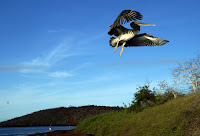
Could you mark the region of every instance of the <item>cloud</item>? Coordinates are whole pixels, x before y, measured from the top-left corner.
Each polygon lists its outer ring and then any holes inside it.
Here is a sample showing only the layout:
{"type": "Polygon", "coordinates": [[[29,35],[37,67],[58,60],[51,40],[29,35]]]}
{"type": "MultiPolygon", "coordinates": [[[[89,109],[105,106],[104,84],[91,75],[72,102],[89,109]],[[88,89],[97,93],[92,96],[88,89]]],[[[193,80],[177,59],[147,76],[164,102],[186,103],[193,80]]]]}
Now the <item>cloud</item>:
{"type": "MultiPolygon", "coordinates": [[[[88,37],[77,40],[73,37],[69,37],[64,40],[53,49],[31,60],[23,62],[19,65],[21,65],[25,67],[29,67],[38,66],[43,68],[43,70],[50,68],[56,64],[60,65],[60,63],[65,61],[63,60],[72,56],[82,55],[89,54],[87,49],[87,53],[85,50],[85,46],[83,49],[83,45],[85,45],[85,44],[89,46],[88,43],[98,39],[98,38],[102,38],[103,34],[99,34],[97,35],[88,37]],[[76,50],[72,49],[76,46],[76,50]]],[[[23,69],[19,72],[27,73],[36,72],[41,72],[42,70],[41,68],[40,71],[32,69],[23,69]]],[[[66,59],[65,62],[67,61],[66,59]]],[[[77,69],[79,69],[78,67],[77,69]]]]}
{"type": "Polygon", "coordinates": [[[119,62],[105,63],[101,63],[97,64],[97,65],[105,67],[109,67],[120,66],[149,66],[159,64],[164,64],[175,63],[178,61],[175,59],[166,58],[168,59],[164,59],[149,61],[125,61],[119,62]]]}
{"type": "Polygon", "coordinates": [[[118,76],[114,75],[111,73],[104,73],[106,74],[101,75],[103,74],[99,75],[96,75],[87,79],[81,80],[79,80],[72,82],[67,83],[67,85],[82,85],[80,84],[84,85],[88,85],[96,83],[100,83],[104,82],[113,81],[113,79],[115,79],[120,78],[118,76]]]}
{"type": "MultiPolygon", "coordinates": [[[[70,45],[70,41],[68,42],[65,41],[63,42],[57,46],[52,50],[48,52],[41,56],[35,58],[29,61],[23,62],[20,64],[24,66],[24,67],[28,67],[39,66],[43,68],[44,69],[42,70],[47,69],[51,67],[57,63],[58,62],[62,60],[71,56],[78,55],[76,54],[71,52],[70,50],[71,46],[70,45]]],[[[40,71],[35,71],[32,69],[23,69],[19,72],[27,73],[36,72],[42,72],[40,71]]]]}
{"type": "Polygon", "coordinates": [[[51,77],[60,78],[72,77],[73,75],[67,72],[61,72],[57,71],[55,72],[49,73],[50,78],[51,77]]]}
{"type": "Polygon", "coordinates": [[[0,70],[34,70],[39,69],[42,67],[37,65],[26,66],[22,66],[18,65],[20,66],[16,66],[12,65],[14,66],[10,65],[6,65],[8,66],[0,66],[0,70]]]}
{"type": "Polygon", "coordinates": [[[71,70],[70,72],[74,72],[79,70],[93,65],[92,63],[87,62],[85,63],[84,63],[71,70]]]}
{"type": "Polygon", "coordinates": [[[103,32],[101,33],[95,34],[92,36],[87,36],[87,35],[83,37],[87,37],[86,38],[82,38],[84,39],[79,41],[78,40],[77,45],[81,45],[89,43],[97,40],[106,36],[105,35],[106,31],[105,33],[103,32]],[[88,37],[89,37],[89,38],[88,39],[88,37]]]}
{"type": "Polygon", "coordinates": [[[69,50],[70,46],[69,48],[68,43],[64,42],[65,43],[62,43],[42,57],[37,57],[39,58],[34,59],[30,62],[26,62],[25,64],[32,65],[43,65],[47,66],[51,65],[55,63],[59,60],[63,58],[65,58],[71,56],[71,54],[65,53],[69,50]]]}

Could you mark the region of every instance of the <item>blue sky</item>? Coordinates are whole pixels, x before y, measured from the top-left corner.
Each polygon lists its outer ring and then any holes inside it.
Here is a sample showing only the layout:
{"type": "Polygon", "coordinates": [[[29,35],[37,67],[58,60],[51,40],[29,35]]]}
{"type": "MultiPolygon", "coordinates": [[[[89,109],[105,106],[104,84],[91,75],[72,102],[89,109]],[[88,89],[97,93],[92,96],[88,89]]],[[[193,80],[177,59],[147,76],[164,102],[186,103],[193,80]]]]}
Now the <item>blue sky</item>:
{"type": "MultiPolygon", "coordinates": [[[[200,20],[199,16],[200,10],[198,0],[169,0],[165,1],[155,0],[130,1],[112,0],[46,0],[0,0],[0,95],[0,121],[2,121],[44,109],[66,106],[100,105],[113,106],[121,106],[132,101],[133,95],[137,90],[138,85],[143,85],[147,79],[152,81],[151,86],[156,87],[158,81],[166,80],[170,83],[172,82],[171,69],[176,66],[176,61],[193,57],[199,49],[200,40],[199,36],[200,26],[199,28],[200,20]],[[171,41],[164,46],[154,47],[125,48],[121,58],[119,55],[121,48],[120,46],[114,54],[114,49],[109,44],[110,37],[107,33],[109,27],[114,21],[121,11],[126,9],[137,10],[144,16],[141,22],[155,24],[155,27],[142,27],[140,33],[148,33],[156,37],[171,41]]],[[[126,27],[130,28],[128,23],[126,27]]]]}

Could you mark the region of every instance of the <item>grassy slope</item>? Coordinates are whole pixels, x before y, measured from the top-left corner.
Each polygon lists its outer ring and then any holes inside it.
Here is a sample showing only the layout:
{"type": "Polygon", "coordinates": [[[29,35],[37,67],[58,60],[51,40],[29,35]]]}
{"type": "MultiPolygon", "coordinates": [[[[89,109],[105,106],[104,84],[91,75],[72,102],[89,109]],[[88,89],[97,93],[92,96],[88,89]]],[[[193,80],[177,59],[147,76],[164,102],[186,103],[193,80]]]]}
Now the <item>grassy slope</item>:
{"type": "Polygon", "coordinates": [[[81,132],[85,132],[95,134],[95,136],[110,136],[108,135],[117,136],[180,136],[200,136],[200,94],[193,95],[187,96],[170,101],[162,105],[153,108],[147,109],[137,114],[133,113],[119,112],[107,113],[95,116],[87,119],[81,122],[77,127],[77,131],[81,132]]]}

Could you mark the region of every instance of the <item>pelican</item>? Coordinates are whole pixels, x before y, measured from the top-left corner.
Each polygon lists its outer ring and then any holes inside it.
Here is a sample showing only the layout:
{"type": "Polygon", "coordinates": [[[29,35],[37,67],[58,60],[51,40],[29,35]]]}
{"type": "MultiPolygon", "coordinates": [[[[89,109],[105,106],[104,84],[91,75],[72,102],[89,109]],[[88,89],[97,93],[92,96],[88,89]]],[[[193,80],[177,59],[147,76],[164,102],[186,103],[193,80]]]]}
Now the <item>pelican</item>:
{"type": "Polygon", "coordinates": [[[152,26],[152,24],[148,24],[139,22],[133,22],[130,24],[133,29],[134,27],[133,31],[132,29],[128,29],[122,26],[114,27],[109,33],[110,35],[114,35],[118,37],[114,38],[116,37],[111,37],[110,40],[110,45],[113,47],[115,47],[115,52],[118,45],[121,46],[122,44],[122,49],[120,53],[120,57],[122,55],[123,49],[124,47],[128,47],[135,46],[135,47],[142,46],[150,46],[163,45],[169,41],[162,39],[154,37],[151,35],[147,33],[142,34],[138,34],[138,33],[140,29],[140,25],[147,26],[152,26]],[[135,35],[131,37],[125,41],[126,40],[119,40],[116,38],[120,37],[128,35],[127,34],[127,32],[133,32],[135,35]],[[117,41],[117,46],[116,44],[117,41]]]}
{"type": "Polygon", "coordinates": [[[142,15],[139,12],[131,10],[125,10],[123,11],[122,11],[115,21],[110,27],[109,31],[108,32],[109,35],[113,35],[117,36],[116,38],[112,37],[110,41],[111,46],[115,46],[115,48],[114,52],[116,52],[116,50],[120,42],[121,43],[122,41],[122,49],[120,53],[120,57],[122,55],[123,49],[126,43],[126,41],[128,41],[139,33],[140,29],[140,26],[156,26],[152,24],[148,24],[139,22],[135,22],[137,19],[140,20],[142,19],[142,15]],[[122,26],[122,24],[127,22],[131,21],[134,20],[130,25],[133,29],[126,29],[126,28],[122,26]]]}
{"type": "Polygon", "coordinates": [[[115,52],[120,42],[121,44],[122,42],[122,48],[120,53],[120,57],[122,55],[123,49],[126,44],[127,40],[128,41],[138,34],[140,30],[140,26],[156,26],[152,24],[143,23],[139,22],[133,22],[129,25],[134,29],[128,29],[120,25],[120,26],[112,28],[112,30],[108,33],[111,35],[113,35],[118,36],[116,38],[112,37],[111,38],[110,42],[111,46],[115,46],[115,48],[114,52],[115,52]]]}

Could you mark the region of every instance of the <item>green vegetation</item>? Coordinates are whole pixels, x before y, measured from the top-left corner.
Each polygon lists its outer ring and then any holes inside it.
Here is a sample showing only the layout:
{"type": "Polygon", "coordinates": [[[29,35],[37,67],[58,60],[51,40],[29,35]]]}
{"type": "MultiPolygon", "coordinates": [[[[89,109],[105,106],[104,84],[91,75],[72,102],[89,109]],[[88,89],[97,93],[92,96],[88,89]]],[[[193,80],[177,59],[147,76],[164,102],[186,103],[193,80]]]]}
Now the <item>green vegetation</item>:
{"type": "Polygon", "coordinates": [[[91,133],[97,136],[191,136],[200,136],[200,93],[191,94],[186,96],[179,97],[170,101],[166,101],[162,104],[164,99],[169,98],[171,99],[174,96],[170,97],[170,93],[161,95],[156,95],[151,91],[148,90],[148,86],[140,88],[138,92],[134,95],[136,96],[131,106],[122,112],[118,112],[106,113],[91,117],[84,120],[78,125],[76,131],[81,132],[91,133]],[[141,95],[148,99],[139,99],[141,95]],[[152,102],[153,100],[154,104],[147,104],[152,102]],[[130,107],[132,108],[130,111],[130,107]]]}
{"type": "MultiPolygon", "coordinates": [[[[170,90],[168,90],[164,93],[163,94],[157,93],[154,91],[152,91],[149,89],[150,85],[146,85],[145,83],[145,85],[138,88],[137,87],[138,92],[135,93],[134,96],[132,103],[126,110],[128,112],[136,112],[136,113],[140,112],[145,109],[152,107],[159,106],[157,105],[163,104],[168,101],[175,98],[173,94],[174,91],[170,90]]],[[[179,96],[179,97],[184,96],[183,94],[176,92],[176,97],[179,96]]],[[[127,107],[126,105],[125,107],[127,107]]]]}

